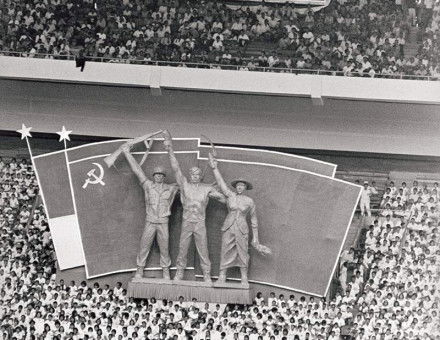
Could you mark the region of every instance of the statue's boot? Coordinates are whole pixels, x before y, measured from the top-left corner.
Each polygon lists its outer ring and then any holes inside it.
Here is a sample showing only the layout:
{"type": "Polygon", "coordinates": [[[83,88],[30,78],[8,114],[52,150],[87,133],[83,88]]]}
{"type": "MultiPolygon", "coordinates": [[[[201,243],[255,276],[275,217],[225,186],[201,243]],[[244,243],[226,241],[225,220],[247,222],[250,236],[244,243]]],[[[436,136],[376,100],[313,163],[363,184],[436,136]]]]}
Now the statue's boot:
{"type": "Polygon", "coordinates": [[[174,280],[182,280],[184,275],[184,270],[180,268],[178,268],[176,272],[176,274],[174,278],[174,280]]]}
{"type": "Polygon", "coordinates": [[[134,278],[143,278],[144,272],[144,267],[138,266],[134,278]]]}
{"type": "Polygon", "coordinates": [[[226,280],[226,269],[222,270],[220,270],[219,275],[217,282],[222,283],[224,283],[226,280]]]}
{"type": "Polygon", "coordinates": [[[241,284],[246,285],[248,285],[249,284],[248,279],[248,269],[244,267],[242,267],[240,268],[241,274],[241,284]]]}
{"type": "Polygon", "coordinates": [[[164,267],[163,270],[163,279],[168,280],[170,280],[170,274],[169,269],[168,267],[164,267]]]}
{"type": "Polygon", "coordinates": [[[212,282],[211,278],[210,273],[209,271],[205,271],[203,277],[203,278],[206,283],[212,283],[212,282]]]}

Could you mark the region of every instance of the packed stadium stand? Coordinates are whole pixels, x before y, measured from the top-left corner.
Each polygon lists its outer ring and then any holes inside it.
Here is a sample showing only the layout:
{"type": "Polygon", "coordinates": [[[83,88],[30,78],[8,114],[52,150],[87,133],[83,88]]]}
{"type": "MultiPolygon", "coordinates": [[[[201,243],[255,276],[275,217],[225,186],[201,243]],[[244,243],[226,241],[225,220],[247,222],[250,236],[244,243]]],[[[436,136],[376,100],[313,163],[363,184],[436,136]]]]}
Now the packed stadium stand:
{"type": "Polygon", "coordinates": [[[17,1],[6,0],[0,10],[0,55],[63,59],[72,59],[76,56],[80,63],[86,60],[176,66],[285,72],[374,77],[396,77],[406,79],[424,79],[437,80],[440,73],[439,52],[439,42],[440,2],[432,0],[333,0],[327,7],[316,11],[311,7],[296,7],[291,4],[255,4],[249,2],[161,0],[138,1],[120,0],[98,1],[53,0],[17,1]]]}
{"type": "MultiPolygon", "coordinates": [[[[398,189],[392,181],[380,182],[376,189],[385,202],[359,232],[355,242],[342,253],[339,265],[337,294],[330,300],[271,294],[265,297],[258,293],[252,306],[203,304],[196,301],[129,300],[120,283],[113,287],[99,285],[87,286],[86,282],[65,282],[57,280],[56,259],[44,210],[38,199],[38,185],[30,161],[1,158],[0,163],[1,250],[0,273],[0,339],[267,339],[370,339],[440,339],[439,295],[439,191],[437,182],[414,182],[411,186],[401,185],[398,189]]],[[[352,181],[372,180],[368,173],[352,172],[352,181]]]]}
{"type": "MultiPolygon", "coordinates": [[[[345,339],[368,340],[440,340],[440,199],[439,176],[426,177],[416,169],[423,161],[414,162],[411,178],[381,169],[381,160],[367,171],[361,167],[372,159],[365,156],[356,170],[345,169],[336,171],[336,178],[364,186],[367,210],[358,205],[333,278],[329,296],[322,299],[294,292],[281,294],[275,288],[268,296],[257,292],[251,305],[215,304],[181,299],[175,301],[129,298],[124,284],[109,285],[90,281],[64,282],[59,276],[56,255],[36,176],[30,160],[11,158],[9,152],[7,157],[0,157],[0,339],[69,339],[76,340],[97,339],[292,340],[345,339]]],[[[86,61],[235,70],[385,78],[440,80],[440,0],[332,0],[327,7],[300,6],[272,2],[192,0],[5,0],[0,2],[0,56],[73,60],[87,73],[86,61]]],[[[50,102],[47,106],[37,107],[47,99],[38,94],[18,106],[17,112],[45,118],[39,128],[50,130],[50,106],[62,111],[56,103],[63,101],[82,107],[79,100],[91,87],[74,96],[75,91],[50,102]],[[38,109],[27,112],[23,107],[38,109]]],[[[415,113],[406,115],[417,134],[426,132],[415,113]]],[[[377,125],[399,129],[399,117],[389,114],[391,124],[378,120],[377,125]]],[[[87,109],[96,112],[97,120],[101,109],[112,112],[112,108],[98,101],[87,109]]],[[[69,107],[68,114],[92,127],[94,117],[79,116],[69,107]]],[[[347,119],[346,125],[335,124],[338,133],[357,125],[347,119]]],[[[115,86],[115,90],[135,102],[141,95],[130,95],[115,86]]],[[[359,126],[365,127],[369,117],[358,117],[359,126]]],[[[386,137],[400,141],[401,136],[388,131],[386,137]]],[[[102,100],[120,100],[112,92],[102,100]]],[[[196,116],[201,113],[188,104],[187,110],[196,116]]],[[[146,102],[161,114],[155,105],[151,95],[146,102]]],[[[356,111],[359,106],[356,102],[346,109],[356,111]]],[[[20,92],[10,100],[19,102],[20,92]]],[[[213,103],[206,99],[203,110],[213,103]]],[[[148,116],[143,106],[140,115],[148,116]]],[[[397,105],[391,110],[405,110],[397,105]]],[[[281,106],[295,105],[287,102],[281,106]]]]}

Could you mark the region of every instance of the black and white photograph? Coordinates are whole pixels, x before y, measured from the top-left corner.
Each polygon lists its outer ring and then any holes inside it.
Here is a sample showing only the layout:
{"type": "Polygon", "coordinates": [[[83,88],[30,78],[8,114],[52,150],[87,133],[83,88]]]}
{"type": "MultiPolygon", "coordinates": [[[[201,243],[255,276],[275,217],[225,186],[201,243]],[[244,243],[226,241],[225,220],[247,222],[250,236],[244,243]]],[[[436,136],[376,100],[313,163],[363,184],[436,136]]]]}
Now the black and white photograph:
{"type": "Polygon", "coordinates": [[[0,340],[440,340],[440,0],[0,0],[0,340]]]}

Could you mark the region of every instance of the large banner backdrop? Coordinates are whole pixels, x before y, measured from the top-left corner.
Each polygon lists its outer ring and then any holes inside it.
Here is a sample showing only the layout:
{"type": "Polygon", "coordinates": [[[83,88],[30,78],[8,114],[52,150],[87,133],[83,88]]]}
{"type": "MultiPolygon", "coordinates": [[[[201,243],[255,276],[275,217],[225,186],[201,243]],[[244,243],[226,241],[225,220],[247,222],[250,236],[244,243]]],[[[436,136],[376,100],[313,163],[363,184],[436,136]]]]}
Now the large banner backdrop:
{"type": "MultiPolygon", "coordinates": [[[[359,186],[333,178],[336,169],[336,165],[307,158],[262,150],[221,147],[217,149],[220,173],[229,182],[238,177],[245,177],[253,183],[254,189],[246,193],[256,202],[259,225],[260,241],[272,249],[273,255],[263,257],[251,249],[250,281],[277,286],[320,296],[326,295],[360,192],[359,186]]],[[[34,157],[35,163],[60,268],[65,269],[84,266],[88,278],[133,270],[145,219],[145,207],[143,191],[122,154],[113,167],[107,168],[103,159],[118,148],[126,140],[118,140],[91,144],[34,157]]],[[[199,139],[176,139],[173,144],[183,172],[187,174],[189,168],[196,165],[207,171],[203,182],[214,183],[214,178],[206,160],[209,147],[200,145],[199,139]]],[[[223,203],[211,200],[208,206],[206,223],[213,277],[218,274],[221,239],[221,227],[227,212],[223,203]]],[[[161,140],[156,140],[142,168],[151,179],[153,166],[164,166],[167,173],[166,181],[174,184],[175,178],[161,140]]],[[[170,220],[170,250],[173,268],[177,254],[180,232],[182,210],[179,195],[176,196],[170,220]]],[[[201,272],[194,246],[189,252],[188,266],[197,273],[201,272]]],[[[158,250],[154,249],[147,262],[147,268],[159,268],[158,250]]],[[[132,150],[135,157],[139,162],[145,150],[140,147],[132,150]]],[[[238,277],[236,272],[231,271],[227,277],[238,277]]]]}

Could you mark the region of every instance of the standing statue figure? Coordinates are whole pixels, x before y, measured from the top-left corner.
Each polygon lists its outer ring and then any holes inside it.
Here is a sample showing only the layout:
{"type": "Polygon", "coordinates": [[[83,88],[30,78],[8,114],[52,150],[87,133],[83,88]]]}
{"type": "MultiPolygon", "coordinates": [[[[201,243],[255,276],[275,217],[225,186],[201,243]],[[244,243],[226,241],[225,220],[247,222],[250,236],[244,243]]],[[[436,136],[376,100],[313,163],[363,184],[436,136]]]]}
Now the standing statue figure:
{"type": "Polygon", "coordinates": [[[168,131],[164,131],[164,144],[169,154],[171,166],[175,173],[176,180],[180,188],[180,195],[183,208],[182,228],[181,231],[178,256],[176,261],[177,271],[174,280],[182,280],[187,262],[187,254],[192,236],[194,236],[195,243],[200,259],[204,281],[210,283],[211,279],[210,275],[211,267],[208,250],[206,226],[205,225],[206,209],[210,196],[224,202],[224,197],[213,185],[207,184],[201,182],[202,172],[200,168],[196,167],[192,167],[189,172],[189,180],[183,175],[173,150],[171,136],[168,131]]]}
{"type": "Polygon", "coordinates": [[[270,249],[260,244],[258,234],[258,222],[255,204],[252,198],[244,195],[245,190],[252,190],[252,184],[244,179],[240,179],[234,180],[231,184],[235,191],[229,189],[217,167],[217,161],[211,153],[209,153],[209,162],[221,191],[226,197],[226,201],[228,212],[222,228],[222,235],[221,256],[219,277],[217,282],[225,282],[227,269],[231,267],[239,267],[241,272],[241,281],[244,285],[248,284],[248,277],[249,255],[248,249],[249,241],[249,228],[246,217],[249,213],[250,219],[253,237],[252,242],[253,247],[263,255],[270,254],[270,249]]]}
{"type": "Polygon", "coordinates": [[[137,257],[137,269],[135,278],[142,278],[148,255],[155,237],[157,234],[157,242],[159,246],[160,254],[160,265],[163,271],[163,279],[170,279],[169,269],[171,262],[169,251],[169,229],[168,224],[171,211],[171,206],[178,190],[177,184],[166,184],[164,181],[166,175],[163,167],[156,166],[153,171],[153,181],[149,180],[139,165],[130,152],[131,145],[127,143],[120,147],[132,170],[136,175],[144,191],[146,207],[146,214],[145,227],[140,242],[139,251],[137,257]]]}

